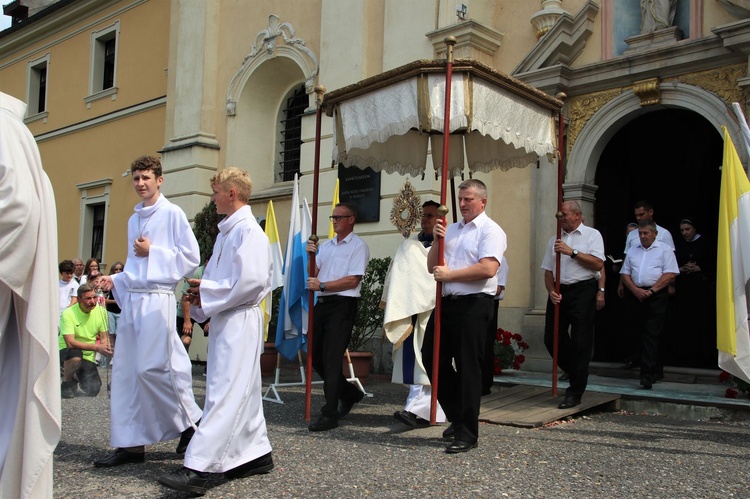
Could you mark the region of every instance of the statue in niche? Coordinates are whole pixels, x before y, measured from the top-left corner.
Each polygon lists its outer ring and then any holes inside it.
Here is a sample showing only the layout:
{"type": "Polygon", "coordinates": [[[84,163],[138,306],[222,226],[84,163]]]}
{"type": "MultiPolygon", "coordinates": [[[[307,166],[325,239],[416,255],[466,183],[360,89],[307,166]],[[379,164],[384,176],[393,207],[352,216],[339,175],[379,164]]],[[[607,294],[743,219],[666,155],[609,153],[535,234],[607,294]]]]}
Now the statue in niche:
{"type": "Polygon", "coordinates": [[[641,0],[641,10],[642,14],[641,29],[640,34],[646,34],[651,33],[655,31],[671,27],[674,21],[678,0],[641,0]]]}

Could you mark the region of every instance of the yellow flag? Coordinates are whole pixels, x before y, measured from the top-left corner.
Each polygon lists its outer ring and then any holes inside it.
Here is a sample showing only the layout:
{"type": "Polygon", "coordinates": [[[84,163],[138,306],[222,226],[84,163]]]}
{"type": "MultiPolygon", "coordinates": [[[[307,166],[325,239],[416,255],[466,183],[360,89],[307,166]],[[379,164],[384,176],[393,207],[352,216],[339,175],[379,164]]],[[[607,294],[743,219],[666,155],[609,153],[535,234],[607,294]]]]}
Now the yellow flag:
{"type": "MultiPolygon", "coordinates": [[[[333,210],[339,202],[339,179],[337,178],[333,197],[331,214],[333,214],[333,210]]],[[[334,229],[332,221],[329,221],[328,239],[332,239],[335,235],[334,229]]]]}
{"type": "Polygon", "coordinates": [[[732,374],[750,382],[750,332],[748,326],[748,313],[746,297],[746,286],[750,278],[750,184],[726,127],[723,128],[725,142],[720,195],[718,244],[717,257],[717,346],[719,350],[719,367],[732,374]]]}
{"type": "MultiPolygon", "coordinates": [[[[265,229],[265,233],[269,240],[272,254],[273,270],[271,288],[272,291],[283,284],[283,259],[280,242],[272,200],[269,200],[266,217],[265,229]]],[[[271,318],[272,308],[272,294],[270,293],[261,301],[261,310],[263,311],[264,327],[264,341],[268,340],[268,326],[271,318]]]]}

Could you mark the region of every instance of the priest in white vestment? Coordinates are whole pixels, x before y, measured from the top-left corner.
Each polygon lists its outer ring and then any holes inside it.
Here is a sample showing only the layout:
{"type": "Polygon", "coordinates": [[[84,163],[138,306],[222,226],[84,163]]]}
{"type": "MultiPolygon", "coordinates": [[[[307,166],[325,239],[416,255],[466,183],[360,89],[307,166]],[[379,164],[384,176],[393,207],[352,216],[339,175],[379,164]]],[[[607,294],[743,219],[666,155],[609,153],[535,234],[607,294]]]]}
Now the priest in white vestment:
{"type": "Polygon", "coordinates": [[[175,331],[176,317],[174,290],[183,277],[192,275],[200,262],[199,247],[184,212],[161,195],[160,186],[163,181],[161,164],[157,158],[144,156],[135,160],[131,168],[134,188],[143,201],[137,205],[128,223],[128,239],[131,243],[123,272],[102,277],[101,282],[105,291],[111,288],[121,311],[118,327],[111,386],[111,445],[117,449],[108,457],[93,463],[99,468],[144,461],[144,445],[182,437],[176,451],[183,454],[202,412],[195,402],[192,387],[191,362],[175,331]]]}
{"type": "MultiPolygon", "coordinates": [[[[405,240],[399,247],[386,277],[381,301],[385,304],[384,329],[387,337],[394,345],[392,383],[410,384],[410,390],[404,410],[394,413],[394,418],[411,427],[427,426],[429,422],[431,401],[431,393],[430,382],[422,362],[421,351],[425,328],[435,304],[436,284],[434,279],[427,270],[427,254],[432,242],[432,230],[438,215],[438,202],[428,201],[422,205],[421,232],[414,238],[405,240]]],[[[436,422],[446,422],[445,415],[438,404],[436,422]]]]}
{"type": "Polygon", "coordinates": [[[183,468],[159,478],[160,483],[176,490],[203,495],[207,490],[209,473],[223,473],[228,478],[241,478],[270,471],[274,466],[263,412],[260,364],[264,333],[263,314],[259,305],[271,289],[273,262],[269,240],[247,204],[252,190],[252,183],[246,171],[227,167],[211,179],[214,201],[218,213],[228,215],[218,224],[219,234],[202,279],[189,279],[191,299],[191,316],[200,322],[211,319],[208,350],[205,406],[202,421],[188,447],[183,468]]]}
{"type": "Polygon", "coordinates": [[[57,235],[55,202],[51,184],[43,169],[35,139],[23,123],[27,105],[0,91],[0,402],[0,498],[52,497],[52,464],[53,452],[60,438],[61,426],[61,400],[57,338],[57,235]]]}

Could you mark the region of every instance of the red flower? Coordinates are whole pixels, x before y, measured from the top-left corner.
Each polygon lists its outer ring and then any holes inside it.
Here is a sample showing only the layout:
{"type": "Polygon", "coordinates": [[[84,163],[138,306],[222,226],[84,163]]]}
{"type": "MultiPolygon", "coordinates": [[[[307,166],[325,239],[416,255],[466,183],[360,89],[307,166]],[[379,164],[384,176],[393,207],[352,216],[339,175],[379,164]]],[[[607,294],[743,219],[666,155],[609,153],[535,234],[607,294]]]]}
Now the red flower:
{"type": "Polygon", "coordinates": [[[737,391],[733,388],[729,387],[731,388],[727,388],[725,394],[725,398],[730,398],[734,399],[737,398],[737,391]]]}
{"type": "Polygon", "coordinates": [[[730,378],[730,374],[727,372],[722,370],[719,376],[719,378],[720,382],[724,382],[730,378]]]}

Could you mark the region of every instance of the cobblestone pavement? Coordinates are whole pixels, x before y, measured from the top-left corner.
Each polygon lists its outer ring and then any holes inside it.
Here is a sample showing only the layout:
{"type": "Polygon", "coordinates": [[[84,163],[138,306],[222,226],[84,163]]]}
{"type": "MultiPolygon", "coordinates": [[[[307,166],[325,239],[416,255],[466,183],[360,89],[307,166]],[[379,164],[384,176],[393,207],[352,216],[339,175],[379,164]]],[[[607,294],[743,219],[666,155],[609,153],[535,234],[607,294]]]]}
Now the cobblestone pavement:
{"type": "MultiPolygon", "coordinates": [[[[231,481],[216,475],[206,497],[302,497],[306,498],[373,497],[648,497],[739,497],[750,497],[750,425],[744,422],[691,421],[629,413],[592,413],[532,430],[482,423],[478,448],[465,454],[445,455],[440,426],[411,430],[394,420],[393,413],[402,408],[408,388],[380,381],[369,381],[365,388],[375,396],[362,400],[336,430],[320,433],[309,432],[304,421],[304,387],[279,387],[284,404],[263,403],[276,467],[270,474],[231,481]]],[[[109,452],[109,404],[105,390],[96,397],[63,400],[63,427],[61,441],[55,453],[55,498],[82,497],[186,497],[157,484],[156,478],[181,466],[182,460],[174,451],[176,440],[147,447],[146,463],[125,465],[114,469],[95,469],[91,463],[109,452]]],[[[205,385],[201,367],[194,368],[194,389],[199,405],[204,401],[205,385]]],[[[313,385],[313,415],[323,402],[321,385],[313,385]]]]}

